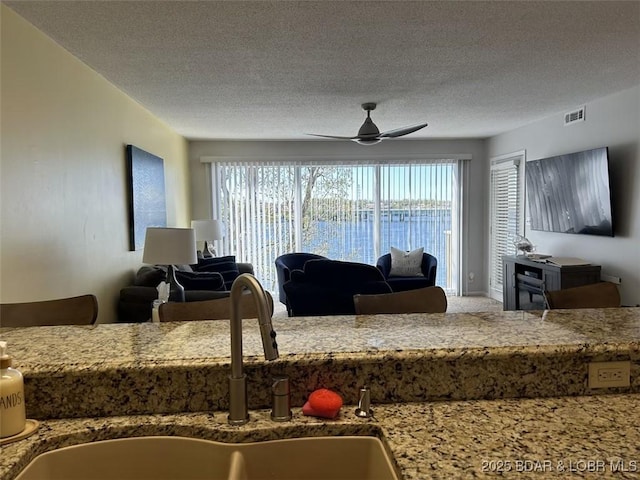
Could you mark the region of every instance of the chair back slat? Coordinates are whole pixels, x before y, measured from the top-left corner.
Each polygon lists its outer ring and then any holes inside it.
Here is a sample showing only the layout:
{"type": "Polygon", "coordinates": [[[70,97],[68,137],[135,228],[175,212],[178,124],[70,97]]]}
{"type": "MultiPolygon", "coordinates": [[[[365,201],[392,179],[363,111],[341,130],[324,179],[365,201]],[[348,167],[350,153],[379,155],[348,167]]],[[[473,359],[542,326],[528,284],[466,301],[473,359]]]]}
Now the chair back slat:
{"type": "MultiPolygon", "coordinates": [[[[202,301],[184,302],[170,302],[159,305],[159,318],[161,322],[182,321],[194,321],[211,320],[230,319],[231,309],[231,301],[230,297],[226,297],[215,299],[202,301]]],[[[243,318],[257,318],[258,312],[255,301],[252,297],[253,293],[246,291],[241,299],[241,312],[243,318]]],[[[267,296],[268,306],[268,311],[273,315],[273,298],[269,292],[265,292],[267,296]]]]}
{"type": "Polygon", "coordinates": [[[33,302],[0,304],[0,327],[21,327],[67,325],[91,325],[95,323],[98,313],[98,302],[95,295],[89,294],[74,297],[33,302]]]}
{"type": "Polygon", "coordinates": [[[447,309],[447,299],[444,290],[438,286],[431,286],[417,289],[391,293],[372,295],[354,295],[354,305],[357,314],[430,313],[444,313],[447,309]]]}
{"type": "Polygon", "coordinates": [[[545,300],[549,309],[566,309],[589,308],[601,308],[620,307],[621,303],[620,295],[616,285],[609,282],[601,282],[582,286],[553,291],[544,291],[545,300]]]}

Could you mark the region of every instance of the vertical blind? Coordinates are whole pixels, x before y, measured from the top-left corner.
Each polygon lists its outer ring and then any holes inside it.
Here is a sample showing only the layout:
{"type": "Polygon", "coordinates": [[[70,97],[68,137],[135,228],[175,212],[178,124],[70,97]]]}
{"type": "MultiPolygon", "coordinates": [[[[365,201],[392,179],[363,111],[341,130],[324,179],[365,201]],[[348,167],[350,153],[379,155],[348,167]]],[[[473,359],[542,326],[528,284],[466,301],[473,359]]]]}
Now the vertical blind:
{"type": "Polygon", "coordinates": [[[502,257],[514,252],[513,241],[520,227],[520,157],[514,157],[492,162],[491,169],[491,214],[490,281],[492,293],[501,296],[503,281],[503,268],[502,257]]]}
{"type": "Polygon", "coordinates": [[[300,207],[297,186],[300,182],[296,177],[297,165],[260,164],[240,162],[214,164],[213,174],[214,205],[218,219],[222,220],[227,228],[222,241],[222,254],[234,254],[238,262],[252,262],[256,274],[266,289],[274,291],[274,259],[283,252],[297,251],[298,214],[300,207]]]}
{"type": "Polygon", "coordinates": [[[378,257],[393,247],[408,250],[421,247],[439,259],[437,284],[452,290],[457,284],[454,265],[458,264],[459,177],[457,159],[406,163],[353,161],[349,162],[268,162],[220,161],[212,163],[212,183],[215,218],[222,220],[228,228],[220,251],[237,256],[238,261],[251,262],[258,278],[267,290],[274,291],[278,288],[274,260],[281,254],[299,251],[315,253],[337,260],[360,262],[374,265],[378,257]]]}
{"type": "Polygon", "coordinates": [[[381,166],[380,191],[380,229],[381,233],[380,252],[389,252],[391,246],[408,250],[422,247],[438,259],[438,275],[437,284],[453,292],[457,284],[457,279],[454,273],[458,264],[457,251],[459,204],[458,169],[456,162],[441,161],[428,164],[388,165],[381,166]]]}

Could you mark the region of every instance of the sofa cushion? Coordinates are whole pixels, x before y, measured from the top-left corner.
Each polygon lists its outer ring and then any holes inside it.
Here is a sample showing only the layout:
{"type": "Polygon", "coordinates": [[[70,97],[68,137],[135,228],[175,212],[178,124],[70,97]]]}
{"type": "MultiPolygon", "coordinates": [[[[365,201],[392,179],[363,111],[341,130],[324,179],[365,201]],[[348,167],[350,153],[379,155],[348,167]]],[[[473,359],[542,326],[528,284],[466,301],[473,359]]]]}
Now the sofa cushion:
{"type": "Polygon", "coordinates": [[[391,287],[384,281],[371,281],[361,285],[353,284],[352,289],[337,288],[333,285],[312,284],[305,282],[299,282],[293,279],[284,284],[288,304],[289,316],[314,316],[337,315],[351,315],[355,314],[353,295],[357,293],[371,294],[392,293],[391,287]]]}
{"type": "Polygon", "coordinates": [[[139,286],[128,286],[120,290],[120,302],[144,304],[150,309],[153,301],[158,298],[158,291],[154,288],[139,286]]]}
{"type": "Polygon", "coordinates": [[[199,260],[197,265],[192,266],[195,272],[217,272],[221,274],[224,280],[225,288],[226,290],[230,290],[233,282],[239,275],[239,271],[235,256],[225,256],[221,257],[205,258],[199,260]]]}
{"type": "Polygon", "coordinates": [[[223,276],[218,272],[197,272],[175,271],[176,280],[184,287],[185,290],[204,290],[211,291],[226,290],[223,276]]]}
{"type": "Polygon", "coordinates": [[[420,248],[409,252],[403,251],[392,247],[390,248],[391,260],[391,268],[389,276],[424,277],[421,267],[423,258],[424,248],[420,248]]]}
{"type": "Polygon", "coordinates": [[[136,274],[134,281],[134,286],[157,287],[161,282],[166,280],[166,268],[159,266],[153,266],[145,265],[140,268],[136,274]]]}
{"type": "Polygon", "coordinates": [[[303,270],[295,269],[290,271],[290,280],[297,282],[303,282],[307,279],[303,270]]]}
{"type": "Polygon", "coordinates": [[[426,287],[433,286],[430,279],[426,277],[422,276],[420,277],[390,277],[386,280],[393,292],[397,292],[418,289],[426,287]]]}
{"type": "Polygon", "coordinates": [[[378,281],[384,281],[383,275],[377,268],[370,265],[355,262],[351,262],[332,260],[315,259],[306,261],[304,268],[305,281],[330,285],[334,287],[341,286],[345,288],[350,288],[354,285],[360,285],[367,282],[378,281]]]}

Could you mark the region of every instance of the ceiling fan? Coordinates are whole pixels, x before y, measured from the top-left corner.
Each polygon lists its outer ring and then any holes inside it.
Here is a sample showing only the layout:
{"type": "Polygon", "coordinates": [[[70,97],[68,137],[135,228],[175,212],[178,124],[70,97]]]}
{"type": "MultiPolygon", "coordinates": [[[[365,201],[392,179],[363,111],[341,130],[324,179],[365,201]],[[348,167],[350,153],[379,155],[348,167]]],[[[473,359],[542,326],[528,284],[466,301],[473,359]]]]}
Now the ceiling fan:
{"type": "Polygon", "coordinates": [[[377,104],[370,102],[361,104],[363,109],[367,112],[367,117],[358,132],[357,136],[336,136],[330,135],[308,134],[315,136],[336,139],[351,140],[363,145],[372,145],[378,143],[386,138],[397,138],[414,132],[427,126],[428,124],[424,123],[396,129],[381,133],[370,117],[370,112],[376,108],[377,104]]]}

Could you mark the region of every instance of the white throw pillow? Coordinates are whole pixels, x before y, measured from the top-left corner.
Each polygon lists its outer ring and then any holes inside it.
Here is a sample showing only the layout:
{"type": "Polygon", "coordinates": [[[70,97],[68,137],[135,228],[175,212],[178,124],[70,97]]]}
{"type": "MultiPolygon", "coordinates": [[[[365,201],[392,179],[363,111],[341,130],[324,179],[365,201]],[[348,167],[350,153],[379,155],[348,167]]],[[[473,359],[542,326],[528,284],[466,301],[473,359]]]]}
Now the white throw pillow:
{"type": "Polygon", "coordinates": [[[421,266],[423,258],[423,247],[409,252],[403,251],[392,247],[390,248],[391,260],[391,267],[389,276],[406,276],[423,277],[421,266]]]}

